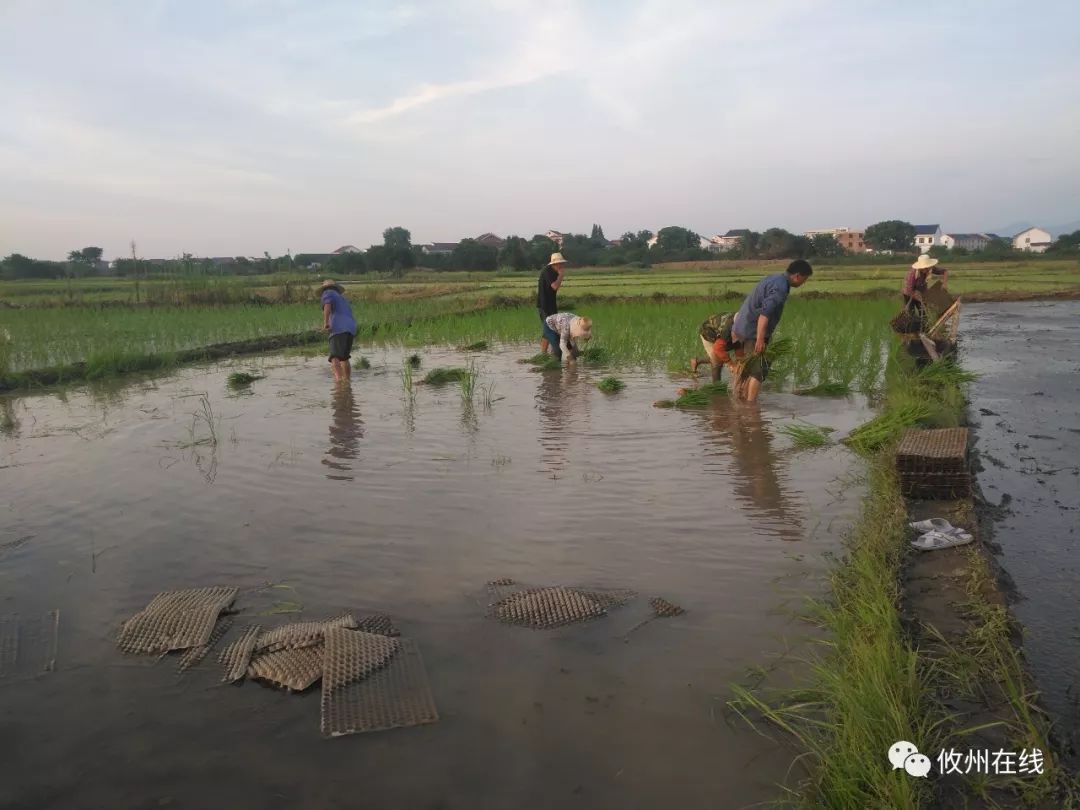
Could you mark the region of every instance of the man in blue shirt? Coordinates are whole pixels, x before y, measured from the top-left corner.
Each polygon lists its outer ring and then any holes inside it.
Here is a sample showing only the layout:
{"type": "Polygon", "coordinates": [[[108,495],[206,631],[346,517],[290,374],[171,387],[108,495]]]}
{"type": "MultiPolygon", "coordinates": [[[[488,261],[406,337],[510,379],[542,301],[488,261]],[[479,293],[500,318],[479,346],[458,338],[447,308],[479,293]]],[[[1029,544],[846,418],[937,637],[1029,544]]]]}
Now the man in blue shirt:
{"type": "Polygon", "coordinates": [[[334,281],[327,278],[323,283],[321,289],[321,300],[323,311],[323,328],[329,335],[329,361],[332,365],[334,376],[337,381],[347,380],[351,378],[351,367],[350,360],[352,343],[357,331],[357,325],[350,306],[343,294],[343,288],[334,281]]]}
{"type": "Polygon", "coordinates": [[[792,261],[785,273],[779,273],[763,278],[749,294],[736,314],[731,327],[731,341],[744,347],[753,345],[754,355],[747,360],[746,370],[749,377],[746,381],[745,396],[746,401],[755,401],[768,371],[768,364],[764,356],[765,348],[781,318],[790,288],[802,286],[812,274],[812,267],[804,259],[792,261]]]}

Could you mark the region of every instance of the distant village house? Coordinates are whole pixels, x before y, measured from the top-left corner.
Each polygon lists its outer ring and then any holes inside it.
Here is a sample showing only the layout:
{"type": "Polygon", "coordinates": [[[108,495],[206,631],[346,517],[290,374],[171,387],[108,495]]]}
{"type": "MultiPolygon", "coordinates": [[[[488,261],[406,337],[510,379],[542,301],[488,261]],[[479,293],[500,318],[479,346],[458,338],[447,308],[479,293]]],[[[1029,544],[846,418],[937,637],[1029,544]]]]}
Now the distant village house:
{"type": "Polygon", "coordinates": [[[939,223],[929,225],[915,225],[915,247],[922,253],[928,253],[932,247],[941,245],[942,233],[939,223]]]}
{"type": "Polygon", "coordinates": [[[1046,251],[1050,247],[1052,240],[1050,233],[1042,228],[1035,227],[1031,227],[1015,235],[1012,239],[1012,244],[1015,249],[1030,252],[1041,253],[1046,251]]]}
{"type": "Polygon", "coordinates": [[[944,234],[941,238],[941,244],[950,250],[959,248],[974,252],[980,251],[986,248],[994,237],[990,234],[982,233],[956,233],[952,234],[944,234]]]}

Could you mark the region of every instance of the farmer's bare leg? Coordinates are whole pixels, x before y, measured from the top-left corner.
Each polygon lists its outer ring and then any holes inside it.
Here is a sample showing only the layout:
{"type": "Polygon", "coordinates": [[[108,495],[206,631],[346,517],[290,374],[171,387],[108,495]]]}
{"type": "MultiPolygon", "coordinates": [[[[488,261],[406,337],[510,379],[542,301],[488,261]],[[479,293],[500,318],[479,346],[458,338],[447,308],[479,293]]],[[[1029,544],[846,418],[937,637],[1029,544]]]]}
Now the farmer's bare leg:
{"type": "Polygon", "coordinates": [[[342,371],[340,367],[341,361],[337,358],[331,358],[331,363],[335,380],[339,380],[339,381],[343,378],[342,371]]]}
{"type": "Polygon", "coordinates": [[[549,353],[550,344],[546,337],[542,337],[540,343],[541,353],[545,354],[545,355],[549,353]]]}
{"type": "Polygon", "coordinates": [[[746,401],[750,402],[754,402],[757,400],[761,385],[761,381],[753,377],[749,377],[746,381],[745,396],[746,401]]]}
{"type": "Polygon", "coordinates": [[[340,361],[340,365],[342,370],[342,375],[343,379],[347,380],[351,379],[351,364],[350,360],[346,359],[340,361]]]}

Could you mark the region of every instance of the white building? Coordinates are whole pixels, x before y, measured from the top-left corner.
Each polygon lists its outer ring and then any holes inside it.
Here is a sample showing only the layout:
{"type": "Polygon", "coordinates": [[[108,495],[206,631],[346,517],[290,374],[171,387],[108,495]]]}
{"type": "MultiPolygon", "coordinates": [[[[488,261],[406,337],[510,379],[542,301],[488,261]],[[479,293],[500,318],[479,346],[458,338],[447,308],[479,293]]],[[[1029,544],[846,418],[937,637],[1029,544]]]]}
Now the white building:
{"type": "Polygon", "coordinates": [[[944,234],[941,238],[941,244],[945,247],[951,250],[955,248],[962,248],[973,252],[985,249],[990,242],[992,237],[984,233],[956,233],[954,234],[944,234]]]}
{"type": "Polygon", "coordinates": [[[731,229],[724,234],[713,237],[711,241],[715,243],[720,251],[736,249],[742,244],[744,238],[750,235],[750,229],[731,229]]]}
{"type": "Polygon", "coordinates": [[[816,236],[821,235],[830,235],[836,237],[840,234],[848,232],[848,228],[844,227],[842,228],[833,228],[810,230],[803,232],[806,237],[811,239],[816,236]]]}
{"type": "Polygon", "coordinates": [[[1036,227],[1031,227],[1015,235],[1012,239],[1013,248],[1024,251],[1040,253],[1045,252],[1050,245],[1052,240],[1050,233],[1043,229],[1036,227]]]}
{"type": "Polygon", "coordinates": [[[933,224],[929,225],[915,225],[915,247],[922,253],[927,253],[931,248],[942,244],[942,232],[939,224],[933,224]]]}

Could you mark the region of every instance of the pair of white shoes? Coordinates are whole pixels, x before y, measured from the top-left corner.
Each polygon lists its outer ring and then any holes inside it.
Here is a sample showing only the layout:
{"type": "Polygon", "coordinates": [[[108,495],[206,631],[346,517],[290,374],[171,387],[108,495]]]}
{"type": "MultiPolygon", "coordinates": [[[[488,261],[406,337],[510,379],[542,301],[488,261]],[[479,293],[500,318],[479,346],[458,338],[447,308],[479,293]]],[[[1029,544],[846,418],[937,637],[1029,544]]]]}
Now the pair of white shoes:
{"type": "Polygon", "coordinates": [[[922,533],[920,537],[910,543],[913,547],[921,551],[929,551],[950,548],[971,543],[973,539],[972,535],[963,529],[952,526],[947,520],[940,518],[931,518],[931,519],[909,523],[910,527],[922,533]]]}

